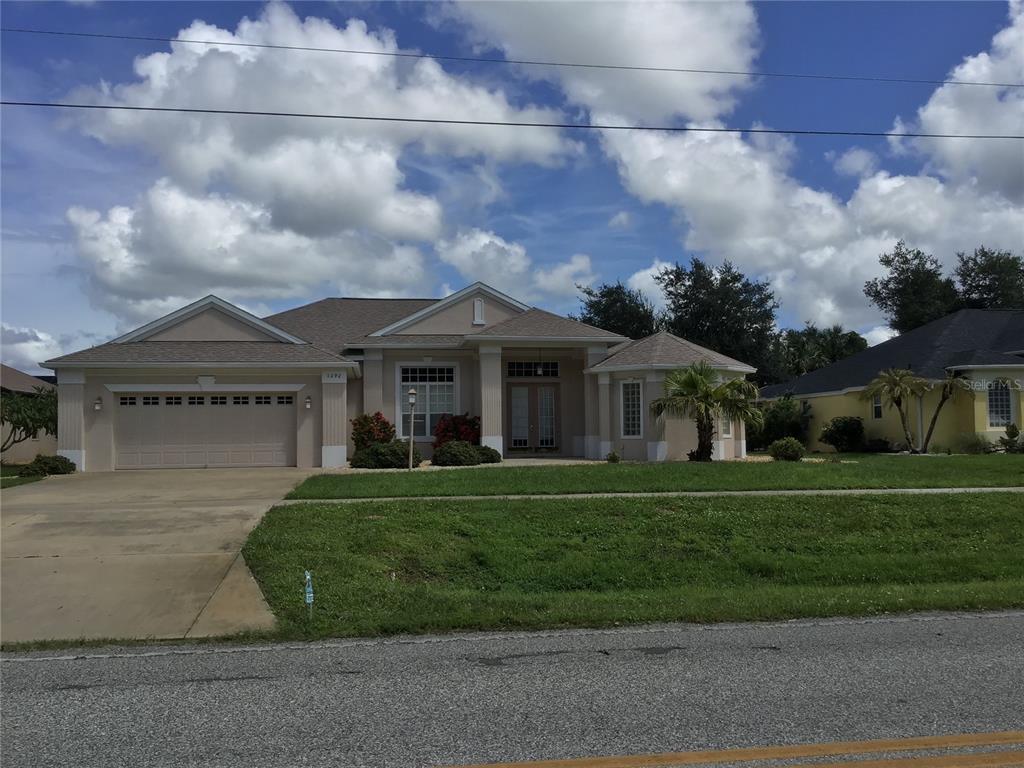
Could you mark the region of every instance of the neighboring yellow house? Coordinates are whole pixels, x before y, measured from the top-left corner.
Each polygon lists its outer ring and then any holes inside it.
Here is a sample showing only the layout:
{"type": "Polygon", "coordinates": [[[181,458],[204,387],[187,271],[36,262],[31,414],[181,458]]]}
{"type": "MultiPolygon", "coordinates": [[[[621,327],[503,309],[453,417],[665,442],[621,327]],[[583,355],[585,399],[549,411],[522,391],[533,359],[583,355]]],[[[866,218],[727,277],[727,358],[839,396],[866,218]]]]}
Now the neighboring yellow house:
{"type": "MultiPolygon", "coordinates": [[[[882,370],[893,368],[908,369],[929,380],[939,382],[950,372],[960,373],[968,382],[969,390],[957,394],[942,408],[932,436],[930,450],[950,447],[963,434],[977,434],[994,443],[1011,422],[1021,427],[1024,410],[1024,310],[988,310],[966,309],[951,314],[823,368],[811,372],[786,383],[762,388],[761,397],[769,401],[788,393],[811,406],[811,419],[808,434],[808,447],[816,452],[833,450],[818,439],[824,425],[837,416],[854,416],[863,419],[866,439],[883,438],[898,448],[907,446],[897,410],[861,397],[866,386],[882,370]]],[[[915,444],[920,445],[934,412],[940,394],[935,389],[909,405],[909,423],[915,444]]]]}

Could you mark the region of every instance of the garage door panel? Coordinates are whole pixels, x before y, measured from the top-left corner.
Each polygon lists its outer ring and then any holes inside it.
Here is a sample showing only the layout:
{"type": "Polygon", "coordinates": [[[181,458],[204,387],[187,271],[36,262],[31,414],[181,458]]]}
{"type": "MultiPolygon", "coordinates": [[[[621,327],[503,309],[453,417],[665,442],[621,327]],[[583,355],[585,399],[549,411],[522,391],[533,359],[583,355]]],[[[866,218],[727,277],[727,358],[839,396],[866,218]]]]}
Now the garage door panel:
{"type": "Polygon", "coordinates": [[[188,396],[164,395],[155,396],[147,393],[144,401],[142,395],[122,395],[116,402],[115,429],[116,469],[147,468],[262,466],[293,466],[295,462],[295,416],[294,395],[268,396],[241,395],[225,396],[192,395],[188,396]]]}

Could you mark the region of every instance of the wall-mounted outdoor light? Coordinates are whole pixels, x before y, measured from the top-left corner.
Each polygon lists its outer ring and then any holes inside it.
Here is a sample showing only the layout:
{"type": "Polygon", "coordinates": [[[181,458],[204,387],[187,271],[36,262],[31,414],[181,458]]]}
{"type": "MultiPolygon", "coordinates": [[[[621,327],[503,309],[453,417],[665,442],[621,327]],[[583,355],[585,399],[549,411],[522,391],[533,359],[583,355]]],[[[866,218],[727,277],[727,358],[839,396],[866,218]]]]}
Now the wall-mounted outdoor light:
{"type": "Polygon", "coordinates": [[[96,411],[102,411],[102,397],[97,397],[93,404],[93,409],[96,411]]]}
{"type": "Polygon", "coordinates": [[[312,400],[311,396],[307,396],[304,401],[305,408],[307,409],[311,409],[312,405],[312,400]]]}

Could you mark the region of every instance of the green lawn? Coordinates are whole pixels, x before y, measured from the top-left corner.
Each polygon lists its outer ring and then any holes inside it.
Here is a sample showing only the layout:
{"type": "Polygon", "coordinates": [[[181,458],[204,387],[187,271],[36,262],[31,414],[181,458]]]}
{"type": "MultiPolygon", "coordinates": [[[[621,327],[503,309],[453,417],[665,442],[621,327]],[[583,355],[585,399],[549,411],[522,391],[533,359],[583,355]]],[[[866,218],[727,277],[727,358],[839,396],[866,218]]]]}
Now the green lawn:
{"type": "Polygon", "coordinates": [[[287,495],[291,499],[368,498],[387,496],[428,496],[583,493],[587,492],[676,491],[702,491],[711,490],[978,487],[1024,486],[1024,455],[932,456],[875,455],[843,456],[844,463],[739,462],[640,464],[603,464],[521,467],[480,467],[440,471],[318,475],[308,479],[287,495]]]}
{"type": "Polygon", "coordinates": [[[347,636],[456,630],[596,626],[644,622],[752,620],[939,609],[989,609],[1024,605],[1024,496],[1008,493],[921,496],[781,497],[433,502],[310,503],[273,508],[249,537],[243,553],[278,619],[280,635],[287,637],[347,636]],[[313,572],[316,600],[311,622],[302,601],[303,569],[313,572]]]}
{"type": "Polygon", "coordinates": [[[20,466],[16,465],[0,465],[0,489],[4,489],[35,482],[42,479],[42,477],[18,477],[18,471],[20,471],[20,466]]]}

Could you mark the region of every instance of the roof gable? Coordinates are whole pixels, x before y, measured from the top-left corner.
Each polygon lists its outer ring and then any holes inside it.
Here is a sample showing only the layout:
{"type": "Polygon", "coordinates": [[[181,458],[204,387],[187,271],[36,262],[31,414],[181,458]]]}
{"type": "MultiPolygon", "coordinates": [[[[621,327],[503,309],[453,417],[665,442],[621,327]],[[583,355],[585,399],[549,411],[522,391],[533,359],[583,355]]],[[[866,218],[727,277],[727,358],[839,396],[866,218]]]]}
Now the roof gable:
{"type": "Polygon", "coordinates": [[[116,344],[133,342],[152,341],[264,341],[297,344],[304,344],[304,340],[287,332],[216,296],[209,295],[178,310],[155,320],[110,342],[116,344]]]}
{"type": "Polygon", "coordinates": [[[573,320],[536,308],[531,308],[521,314],[472,334],[468,335],[467,339],[515,340],[520,339],[591,340],[598,342],[619,342],[625,340],[623,336],[573,320]]]}
{"type": "MultiPolygon", "coordinates": [[[[509,296],[481,282],[477,282],[461,290],[416,311],[410,315],[366,335],[374,337],[405,333],[415,333],[410,329],[431,317],[459,303],[467,301],[478,296],[487,298],[500,304],[515,312],[526,312],[530,307],[509,296]]],[[[434,330],[424,330],[425,333],[432,333],[434,330]]]]}
{"type": "Polygon", "coordinates": [[[756,369],[744,363],[694,343],[665,331],[661,331],[652,335],[625,345],[617,349],[606,359],[593,366],[593,370],[600,371],[652,368],[681,368],[700,361],[706,362],[715,368],[748,373],[753,373],[756,369]]]}

